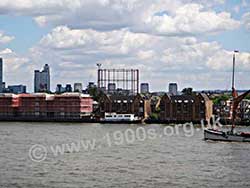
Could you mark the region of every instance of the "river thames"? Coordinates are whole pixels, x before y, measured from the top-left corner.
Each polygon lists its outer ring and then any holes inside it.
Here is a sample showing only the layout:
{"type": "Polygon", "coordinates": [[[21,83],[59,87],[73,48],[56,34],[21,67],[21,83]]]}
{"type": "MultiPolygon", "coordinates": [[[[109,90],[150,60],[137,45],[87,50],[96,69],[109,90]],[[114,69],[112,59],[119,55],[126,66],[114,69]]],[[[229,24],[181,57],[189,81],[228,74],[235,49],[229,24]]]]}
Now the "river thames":
{"type": "MultiPolygon", "coordinates": [[[[121,188],[142,187],[236,187],[250,187],[250,144],[246,143],[237,143],[211,142],[203,141],[203,131],[196,126],[192,135],[188,130],[184,130],[179,127],[178,131],[171,135],[171,128],[167,129],[168,134],[162,134],[166,129],[166,125],[125,125],[121,124],[113,125],[87,124],[73,123],[8,123],[2,122],[0,125],[0,187],[8,188],[19,187],[49,188],[52,187],[66,188],[91,187],[117,187],[121,188]],[[93,148],[78,148],[78,151],[70,151],[66,150],[56,156],[53,152],[53,147],[60,146],[64,146],[64,144],[77,143],[81,140],[83,144],[93,141],[98,145],[93,148]],[[32,147],[37,145],[45,147],[47,153],[36,161],[30,156],[32,147]],[[138,132],[142,135],[140,139],[133,137],[133,132],[136,136],[138,132]]],[[[34,154],[39,157],[44,153],[38,149],[34,154]]],[[[250,131],[250,128],[241,128],[239,129],[250,131]]]]}

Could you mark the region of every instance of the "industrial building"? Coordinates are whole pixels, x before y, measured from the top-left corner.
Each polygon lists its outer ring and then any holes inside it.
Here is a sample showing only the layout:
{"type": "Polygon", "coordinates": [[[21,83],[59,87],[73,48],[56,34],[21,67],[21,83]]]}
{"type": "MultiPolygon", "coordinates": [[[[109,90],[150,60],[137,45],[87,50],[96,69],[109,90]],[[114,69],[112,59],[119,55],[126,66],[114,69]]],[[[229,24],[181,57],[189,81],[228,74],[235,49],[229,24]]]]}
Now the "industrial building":
{"type": "Polygon", "coordinates": [[[113,92],[113,90],[117,90],[122,91],[120,90],[129,91],[130,96],[131,95],[135,95],[139,93],[139,70],[137,69],[101,69],[101,64],[98,64],[98,73],[97,75],[98,79],[97,81],[99,90],[103,91],[105,93],[113,92]]]}

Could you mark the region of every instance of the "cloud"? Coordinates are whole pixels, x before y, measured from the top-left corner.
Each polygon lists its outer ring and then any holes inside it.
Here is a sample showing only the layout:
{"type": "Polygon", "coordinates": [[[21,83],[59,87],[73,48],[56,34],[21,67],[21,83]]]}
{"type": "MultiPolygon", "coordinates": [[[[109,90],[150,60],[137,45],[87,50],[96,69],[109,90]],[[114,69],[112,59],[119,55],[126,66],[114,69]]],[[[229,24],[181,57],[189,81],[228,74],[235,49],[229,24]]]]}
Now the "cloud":
{"type": "Polygon", "coordinates": [[[213,11],[204,11],[204,6],[197,4],[187,4],[177,9],[174,15],[170,15],[166,13],[162,13],[162,15],[154,15],[149,17],[145,19],[145,23],[146,27],[149,25],[152,31],[158,34],[167,35],[191,35],[196,34],[217,33],[223,31],[236,29],[240,26],[240,22],[236,21],[231,18],[230,13],[222,12],[218,14],[213,11]]]}
{"type": "MultiPolygon", "coordinates": [[[[38,67],[42,67],[45,61],[51,65],[52,69],[52,82],[54,86],[58,83],[66,83],[96,81],[96,63],[102,63],[104,68],[136,68],[140,69],[141,75],[141,81],[150,82],[152,89],[166,88],[166,85],[170,82],[179,82],[180,87],[193,86],[199,89],[206,88],[213,88],[221,86],[227,87],[227,82],[230,82],[230,73],[232,66],[232,57],[233,53],[224,49],[216,42],[203,42],[199,41],[194,37],[167,37],[138,33],[134,33],[126,29],[113,31],[98,31],[86,29],[71,29],[65,26],[58,26],[40,40],[38,44],[32,48],[30,54],[32,54],[31,61],[38,67]]],[[[243,52],[237,55],[237,71],[246,72],[250,71],[250,53],[243,52]]]]}
{"type": "Polygon", "coordinates": [[[242,17],[242,19],[243,23],[247,30],[250,30],[250,12],[245,13],[242,17]]]}
{"type": "Polygon", "coordinates": [[[0,44],[6,44],[12,41],[14,38],[13,36],[9,36],[5,35],[3,31],[0,31],[0,44]]]}
{"type": "Polygon", "coordinates": [[[16,84],[27,84],[31,87],[33,78],[32,80],[33,65],[29,63],[29,59],[27,57],[23,57],[19,55],[12,50],[8,48],[0,50],[0,57],[4,58],[3,59],[3,69],[4,69],[3,73],[4,81],[5,81],[7,85],[16,84]]]}
{"type": "Polygon", "coordinates": [[[218,13],[214,11],[211,11],[210,7],[225,2],[223,1],[214,0],[209,2],[202,0],[195,0],[191,1],[185,0],[179,0],[175,1],[169,0],[97,0],[60,0],[56,1],[44,0],[40,1],[24,0],[13,1],[5,0],[1,0],[0,5],[0,13],[4,14],[25,15],[32,16],[39,26],[45,26],[50,23],[56,26],[61,25],[65,25],[75,29],[92,29],[101,31],[112,30],[117,30],[127,28],[134,32],[141,32],[159,35],[193,35],[203,33],[211,34],[212,33],[235,29],[235,28],[239,27],[239,22],[231,18],[230,13],[224,12],[218,13]]]}
{"type": "MultiPolygon", "coordinates": [[[[0,50],[0,55],[4,57],[6,69],[6,76],[8,83],[21,82],[33,86],[33,69],[40,69],[45,63],[49,63],[51,67],[52,83],[53,88],[58,83],[65,83],[96,81],[96,63],[102,63],[105,68],[140,68],[141,81],[150,82],[152,90],[166,89],[168,82],[178,82],[181,87],[193,86],[197,89],[210,88],[225,88],[230,79],[230,74],[232,63],[232,52],[226,50],[217,42],[210,42],[202,41],[205,36],[239,28],[241,24],[238,20],[232,19],[230,12],[218,11],[212,9],[224,3],[224,0],[146,0],[59,0],[55,1],[47,0],[34,1],[30,0],[18,0],[14,1],[0,0],[0,14],[23,16],[31,16],[40,27],[50,26],[55,27],[28,51],[25,58],[9,49],[0,50]]],[[[237,70],[243,72],[250,71],[249,60],[249,53],[244,52],[237,55],[237,70]]],[[[243,17],[244,23],[248,28],[248,12],[243,17]]],[[[242,80],[247,84],[247,79],[242,76],[242,80]]]]}

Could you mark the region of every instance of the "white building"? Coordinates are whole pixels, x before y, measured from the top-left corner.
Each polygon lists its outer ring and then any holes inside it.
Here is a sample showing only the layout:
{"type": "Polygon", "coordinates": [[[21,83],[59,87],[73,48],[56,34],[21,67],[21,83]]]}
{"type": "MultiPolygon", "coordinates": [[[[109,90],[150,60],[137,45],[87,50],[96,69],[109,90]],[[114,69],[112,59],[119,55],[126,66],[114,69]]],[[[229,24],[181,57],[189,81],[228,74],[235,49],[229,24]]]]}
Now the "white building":
{"type": "Polygon", "coordinates": [[[178,88],[177,83],[170,83],[169,86],[169,94],[172,95],[178,95],[178,88]]]}
{"type": "Polygon", "coordinates": [[[44,64],[46,65],[44,66],[42,71],[36,70],[35,71],[34,86],[34,90],[35,94],[37,92],[49,92],[50,90],[50,69],[48,64],[44,64]]]}
{"type": "Polygon", "coordinates": [[[141,93],[149,93],[149,84],[147,83],[141,83],[141,93]]]}

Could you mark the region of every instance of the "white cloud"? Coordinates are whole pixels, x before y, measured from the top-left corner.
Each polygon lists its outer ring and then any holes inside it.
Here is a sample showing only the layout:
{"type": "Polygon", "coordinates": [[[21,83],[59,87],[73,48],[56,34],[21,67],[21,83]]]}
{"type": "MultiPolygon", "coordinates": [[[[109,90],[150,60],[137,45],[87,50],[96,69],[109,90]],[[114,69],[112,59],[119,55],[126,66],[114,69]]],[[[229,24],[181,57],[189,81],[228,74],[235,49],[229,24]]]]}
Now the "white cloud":
{"type": "Polygon", "coordinates": [[[247,2],[247,0],[242,0],[241,6],[244,7],[245,7],[249,6],[247,2]]]}
{"type": "MultiPolygon", "coordinates": [[[[232,53],[224,49],[216,42],[201,42],[202,36],[235,29],[240,26],[240,22],[232,18],[229,12],[213,11],[213,7],[222,4],[224,0],[147,0],[59,0],[55,1],[47,0],[34,1],[30,0],[0,0],[0,14],[31,16],[39,26],[44,27],[48,25],[55,26],[53,30],[42,38],[30,51],[26,58],[19,55],[9,49],[1,50],[0,55],[4,57],[6,69],[7,81],[11,83],[22,82],[31,86],[33,81],[33,70],[41,68],[45,62],[50,64],[52,69],[52,83],[54,87],[58,83],[65,83],[96,81],[96,63],[101,63],[107,68],[121,67],[125,68],[139,68],[141,72],[141,80],[150,82],[152,89],[165,89],[168,82],[179,82],[180,87],[193,86],[197,88],[207,88],[224,87],[232,65],[232,53]]],[[[237,55],[237,66],[239,71],[250,71],[249,54],[244,52],[237,55]]],[[[245,14],[243,18],[245,25],[250,28],[249,14],[245,14]]],[[[242,78],[247,84],[247,79],[242,78]]]]}
{"type": "Polygon", "coordinates": [[[202,0],[192,0],[194,1],[180,0],[175,1],[169,0],[94,0],[59,0],[55,1],[45,0],[40,1],[24,0],[13,1],[5,0],[1,0],[0,5],[0,12],[8,14],[27,15],[32,16],[39,26],[44,26],[50,23],[57,25],[67,25],[71,28],[91,29],[100,30],[117,30],[123,28],[128,28],[132,31],[137,32],[148,32],[152,34],[179,35],[206,33],[211,33],[234,29],[239,26],[239,22],[231,18],[230,13],[224,12],[219,13],[211,11],[210,7],[214,5],[223,3],[223,1],[218,1],[214,0],[209,2],[202,0]]]}
{"type": "Polygon", "coordinates": [[[5,44],[10,42],[15,38],[13,36],[9,36],[5,35],[3,31],[0,31],[0,44],[5,44]]]}
{"type": "Polygon", "coordinates": [[[89,29],[83,30],[77,29],[73,30],[65,26],[58,26],[50,33],[41,39],[39,46],[49,49],[70,49],[75,50],[84,48],[84,53],[96,54],[100,52],[108,54],[114,54],[114,53],[122,55],[122,54],[126,54],[130,51],[134,51],[138,49],[143,46],[147,46],[147,42],[152,38],[145,34],[140,34],[132,33],[125,29],[121,30],[105,32],[100,32],[93,30],[89,29]]]}
{"type": "Polygon", "coordinates": [[[30,86],[31,86],[33,70],[33,65],[29,63],[29,59],[25,57],[23,57],[19,55],[12,50],[8,48],[0,50],[0,57],[4,58],[3,59],[3,69],[4,69],[3,73],[4,81],[5,81],[7,85],[16,84],[27,84],[30,86]]]}
{"type": "MultiPolygon", "coordinates": [[[[226,51],[216,42],[201,42],[193,37],[183,37],[185,38],[172,37],[154,36],[146,34],[133,33],[127,30],[122,30],[106,32],[97,31],[86,29],[70,29],[65,26],[61,26],[54,29],[39,42],[32,50],[32,61],[36,66],[40,67],[44,64],[44,60],[50,63],[53,71],[53,80],[54,86],[56,83],[81,82],[96,81],[96,63],[102,63],[104,67],[109,68],[139,68],[141,72],[141,81],[149,81],[152,85],[152,89],[166,88],[168,82],[179,81],[180,87],[193,86],[197,88],[214,88],[220,85],[223,89],[227,87],[226,83],[232,67],[232,52],[226,51]],[[206,83],[202,87],[202,81],[206,83]]],[[[250,71],[249,53],[243,53],[237,54],[237,71],[250,71]]]]}
{"type": "Polygon", "coordinates": [[[148,24],[154,33],[155,32],[159,34],[168,35],[201,34],[206,33],[215,33],[227,30],[237,29],[240,25],[240,22],[236,21],[232,19],[229,13],[224,12],[218,13],[211,11],[204,11],[202,5],[196,4],[187,4],[177,9],[173,16],[166,14],[160,15],[155,15],[151,16],[145,20],[146,27],[148,24]]]}
{"type": "Polygon", "coordinates": [[[250,30],[250,12],[245,13],[242,17],[242,20],[244,24],[244,25],[246,28],[246,29],[250,30]]]}
{"type": "MultiPolygon", "coordinates": [[[[225,50],[220,50],[215,53],[214,56],[212,56],[208,59],[207,64],[209,66],[214,70],[223,71],[224,68],[224,70],[228,70],[232,69],[233,55],[233,53],[225,50]]],[[[238,71],[249,72],[250,70],[250,53],[244,52],[242,52],[236,55],[236,67],[238,71]]]]}

